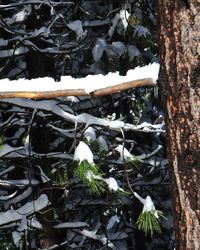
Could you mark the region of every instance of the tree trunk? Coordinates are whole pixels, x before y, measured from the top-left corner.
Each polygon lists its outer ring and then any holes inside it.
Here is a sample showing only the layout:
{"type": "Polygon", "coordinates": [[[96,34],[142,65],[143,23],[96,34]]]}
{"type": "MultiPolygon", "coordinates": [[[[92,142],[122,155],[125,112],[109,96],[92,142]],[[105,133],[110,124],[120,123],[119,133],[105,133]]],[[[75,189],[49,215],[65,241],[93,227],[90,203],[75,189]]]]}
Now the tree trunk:
{"type": "Polygon", "coordinates": [[[167,138],[167,144],[171,175],[171,181],[174,210],[174,218],[176,238],[176,249],[200,250],[200,0],[185,1],[181,0],[158,0],[158,18],[160,22],[159,28],[160,44],[160,53],[161,63],[160,80],[163,103],[166,110],[167,138]]]}

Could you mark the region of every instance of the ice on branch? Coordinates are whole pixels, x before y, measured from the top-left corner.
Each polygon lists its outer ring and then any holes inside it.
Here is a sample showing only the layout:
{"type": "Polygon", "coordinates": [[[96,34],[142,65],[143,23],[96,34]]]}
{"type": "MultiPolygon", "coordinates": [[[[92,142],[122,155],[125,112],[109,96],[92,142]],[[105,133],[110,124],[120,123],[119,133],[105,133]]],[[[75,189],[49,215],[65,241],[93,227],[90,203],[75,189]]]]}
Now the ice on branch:
{"type": "Polygon", "coordinates": [[[82,141],[81,140],[75,150],[74,155],[74,161],[78,161],[80,165],[80,163],[84,162],[82,161],[86,161],[90,164],[94,164],[93,158],[93,154],[91,150],[90,149],[87,144],[82,141]]]}

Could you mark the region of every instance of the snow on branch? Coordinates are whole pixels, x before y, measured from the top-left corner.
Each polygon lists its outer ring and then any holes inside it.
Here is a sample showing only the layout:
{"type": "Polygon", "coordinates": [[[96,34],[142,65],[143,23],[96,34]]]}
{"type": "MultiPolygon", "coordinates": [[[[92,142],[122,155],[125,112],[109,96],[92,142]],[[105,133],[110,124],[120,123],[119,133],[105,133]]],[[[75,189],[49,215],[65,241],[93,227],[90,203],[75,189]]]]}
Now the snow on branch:
{"type": "Polygon", "coordinates": [[[10,81],[7,79],[0,81],[0,98],[20,98],[49,99],[58,97],[71,96],[85,96],[89,95],[94,96],[100,96],[107,95],[123,91],[132,88],[139,87],[152,86],[155,84],[158,77],[159,68],[159,64],[155,63],[142,67],[138,67],[133,70],[129,70],[126,76],[120,76],[119,73],[110,73],[106,76],[100,75],[90,75],[84,78],[75,79],[70,76],[63,76],[60,82],[56,82],[51,78],[40,78],[31,80],[27,80],[23,79],[14,81],[10,81]]]}
{"type": "Polygon", "coordinates": [[[33,5],[38,4],[43,4],[47,5],[51,7],[51,6],[66,5],[72,5],[75,3],[72,1],[63,2],[49,1],[33,0],[28,0],[26,1],[15,3],[5,5],[3,4],[0,5],[0,10],[6,9],[10,9],[14,8],[18,6],[21,6],[31,4],[33,5]]]}
{"type": "Polygon", "coordinates": [[[22,220],[23,216],[28,216],[37,212],[43,209],[48,206],[49,203],[48,198],[45,194],[41,194],[37,199],[32,201],[33,202],[28,202],[23,206],[17,209],[18,210],[11,209],[5,212],[0,212],[1,219],[0,223],[0,227],[3,225],[8,224],[22,220]]]}
{"type": "Polygon", "coordinates": [[[124,121],[116,120],[110,121],[105,119],[96,117],[87,113],[83,113],[76,116],[65,111],[60,107],[56,104],[59,102],[55,100],[31,101],[33,100],[23,99],[5,99],[1,102],[3,102],[16,105],[21,107],[30,108],[38,110],[43,110],[51,112],[69,121],[74,123],[85,124],[85,128],[91,125],[96,125],[109,128],[109,129],[114,130],[120,131],[121,129],[148,132],[165,132],[164,127],[163,129],[164,124],[163,123],[159,124],[152,124],[145,122],[139,125],[135,125],[123,122],[124,121]]]}

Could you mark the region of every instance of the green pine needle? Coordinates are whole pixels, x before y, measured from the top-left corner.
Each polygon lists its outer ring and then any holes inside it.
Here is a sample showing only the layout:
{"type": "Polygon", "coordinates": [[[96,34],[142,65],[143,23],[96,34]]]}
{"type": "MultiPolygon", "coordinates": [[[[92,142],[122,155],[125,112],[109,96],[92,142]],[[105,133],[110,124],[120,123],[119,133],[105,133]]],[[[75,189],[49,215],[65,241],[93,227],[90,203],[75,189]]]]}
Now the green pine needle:
{"type": "Polygon", "coordinates": [[[102,175],[98,166],[94,164],[90,164],[86,161],[82,161],[75,169],[74,172],[75,176],[79,178],[82,182],[90,188],[92,192],[98,195],[99,195],[105,191],[104,184],[101,179],[102,175]],[[91,177],[89,179],[87,175],[88,171],[91,173],[91,177]]]}
{"type": "Polygon", "coordinates": [[[144,232],[146,236],[149,235],[152,237],[154,233],[161,233],[160,220],[161,218],[165,218],[163,212],[159,210],[151,210],[153,211],[143,212],[140,214],[136,223],[136,225],[140,231],[141,230],[144,231],[144,232]],[[158,216],[158,219],[155,215],[156,212],[158,216]]]}
{"type": "Polygon", "coordinates": [[[68,178],[68,173],[66,169],[60,169],[56,171],[54,178],[56,183],[61,186],[68,186],[69,181],[68,178]]]}
{"type": "Polygon", "coordinates": [[[139,157],[136,156],[134,156],[128,159],[128,163],[135,171],[139,171],[143,163],[143,159],[142,161],[139,157]]]}
{"type": "Polygon", "coordinates": [[[4,142],[2,136],[0,134],[0,149],[2,149],[4,145],[4,142]]]}

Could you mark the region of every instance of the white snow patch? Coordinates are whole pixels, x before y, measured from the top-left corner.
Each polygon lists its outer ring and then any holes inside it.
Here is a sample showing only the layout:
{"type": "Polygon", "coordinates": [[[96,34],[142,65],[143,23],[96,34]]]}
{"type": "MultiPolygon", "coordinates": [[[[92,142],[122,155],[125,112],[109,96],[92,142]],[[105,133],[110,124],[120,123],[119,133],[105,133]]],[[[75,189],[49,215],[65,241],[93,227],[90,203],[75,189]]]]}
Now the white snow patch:
{"type": "Polygon", "coordinates": [[[119,42],[112,42],[112,48],[111,46],[112,50],[114,50],[117,55],[121,56],[127,52],[127,49],[124,43],[117,41],[119,42]]]}
{"type": "Polygon", "coordinates": [[[126,29],[128,25],[128,20],[130,16],[130,13],[129,12],[125,10],[121,10],[119,16],[123,25],[124,29],[126,30],[126,29]]]}
{"type": "Polygon", "coordinates": [[[112,25],[110,29],[109,30],[108,35],[109,33],[109,35],[111,39],[114,33],[115,29],[117,29],[117,31],[119,34],[123,34],[126,29],[127,29],[129,16],[130,16],[130,13],[124,9],[122,9],[119,14],[118,12],[117,14],[116,14],[112,21],[112,25]]]}
{"type": "Polygon", "coordinates": [[[113,191],[118,191],[119,190],[119,186],[115,178],[111,177],[110,177],[106,179],[105,180],[106,184],[107,183],[109,189],[113,191]]]}
{"type": "Polygon", "coordinates": [[[32,192],[32,187],[28,187],[26,190],[19,195],[15,197],[12,199],[11,199],[4,203],[5,210],[6,209],[8,209],[11,204],[16,204],[20,202],[30,196],[32,192]]]}
{"type": "Polygon", "coordinates": [[[30,226],[34,228],[40,229],[44,228],[43,227],[39,221],[34,217],[30,220],[30,226]]]}
{"type": "Polygon", "coordinates": [[[104,39],[100,38],[98,38],[96,42],[96,44],[93,49],[92,51],[93,57],[96,63],[102,56],[104,51],[106,50],[107,46],[107,45],[104,39]]]}
{"type": "Polygon", "coordinates": [[[88,142],[96,140],[96,136],[95,131],[93,128],[94,127],[89,126],[84,132],[85,133],[83,133],[85,138],[86,138],[88,142]]]}
{"type": "Polygon", "coordinates": [[[144,199],[139,195],[135,192],[134,193],[135,197],[143,204],[143,208],[142,212],[144,213],[145,212],[149,212],[154,211],[154,214],[156,218],[158,218],[158,214],[155,208],[155,206],[150,196],[147,196],[146,199],[144,199]]]}
{"type": "Polygon", "coordinates": [[[22,238],[23,233],[15,231],[12,232],[12,237],[15,245],[18,247],[20,246],[21,236],[22,238]]]}
{"type": "Polygon", "coordinates": [[[118,145],[115,149],[120,155],[120,159],[118,160],[122,162],[125,161],[127,162],[130,158],[132,158],[133,157],[126,148],[121,145],[118,145]]]}
{"type": "Polygon", "coordinates": [[[10,18],[5,18],[4,21],[5,21],[7,25],[11,25],[15,23],[20,23],[24,21],[29,14],[30,16],[31,10],[31,8],[28,4],[26,7],[17,13],[15,14],[10,18]]]}
{"type": "Polygon", "coordinates": [[[87,144],[82,141],[81,140],[75,150],[74,155],[74,160],[79,162],[79,164],[84,161],[86,161],[90,164],[93,164],[94,163],[93,159],[93,155],[91,150],[90,149],[87,144]]]}
{"type": "Polygon", "coordinates": [[[42,178],[43,183],[49,182],[50,180],[44,172],[40,166],[36,166],[39,168],[40,172],[41,180],[42,178]]]}
{"type": "Polygon", "coordinates": [[[62,228],[75,228],[86,227],[87,225],[87,223],[83,222],[75,221],[77,222],[67,222],[61,223],[57,225],[56,225],[53,227],[59,229],[62,228]]]}
{"type": "Polygon", "coordinates": [[[86,36],[87,32],[88,31],[83,31],[82,22],[80,20],[76,20],[76,21],[71,22],[66,25],[70,28],[70,29],[76,33],[77,39],[77,40],[82,39],[86,36]]]}

